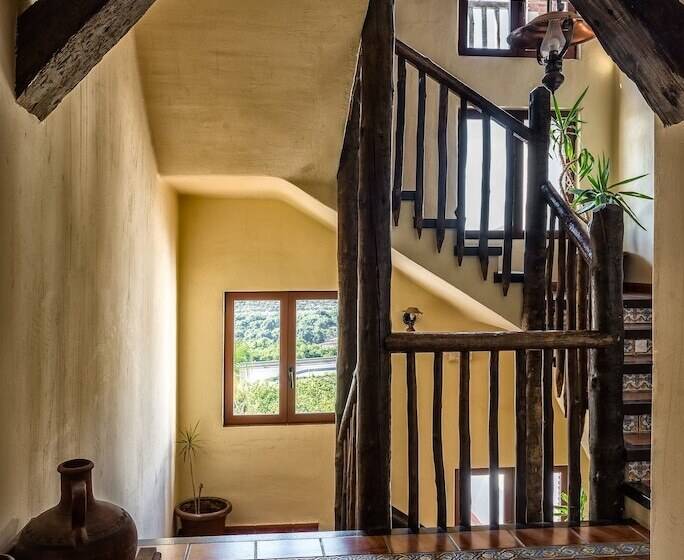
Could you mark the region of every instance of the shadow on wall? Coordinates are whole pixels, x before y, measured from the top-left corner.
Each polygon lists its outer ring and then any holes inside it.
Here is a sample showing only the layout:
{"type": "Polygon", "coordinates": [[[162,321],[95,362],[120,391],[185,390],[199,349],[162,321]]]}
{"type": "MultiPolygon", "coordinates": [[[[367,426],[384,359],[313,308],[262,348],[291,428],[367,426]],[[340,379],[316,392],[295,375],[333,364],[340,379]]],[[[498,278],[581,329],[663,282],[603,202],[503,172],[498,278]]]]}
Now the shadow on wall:
{"type": "Polygon", "coordinates": [[[653,268],[652,263],[642,256],[632,253],[625,253],[624,262],[624,276],[627,281],[646,284],[651,284],[652,282],[653,268]]]}

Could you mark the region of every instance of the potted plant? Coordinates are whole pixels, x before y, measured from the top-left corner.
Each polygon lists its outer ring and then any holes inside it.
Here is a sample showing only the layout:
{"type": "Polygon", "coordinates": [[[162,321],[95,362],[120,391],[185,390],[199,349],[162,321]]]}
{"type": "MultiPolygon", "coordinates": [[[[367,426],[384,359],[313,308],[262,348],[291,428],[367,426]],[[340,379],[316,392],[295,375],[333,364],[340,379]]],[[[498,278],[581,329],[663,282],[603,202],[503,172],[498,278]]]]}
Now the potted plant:
{"type": "Polygon", "coordinates": [[[226,518],[233,508],[229,501],[222,498],[201,496],[205,485],[201,483],[197,484],[195,476],[195,462],[201,450],[201,441],[199,437],[199,421],[194,427],[181,430],[179,439],[177,443],[179,447],[178,452],[183,459],[183,463],[188,466],[192,489],[192,498],[184,501],[177,505],[175,509],[175,516],[181,521],[181,528],[180,535],[185,536],[210,536],[221,535],[225,533],[226,518]]]}
{"type": "Polygon", "coordinates": [[[580,117],[583,101],[588,91],[586,87],[568,112],[562,111],[554,94],[552,99],[553,103],[551,126],[551,137],[552,147],[561,162],[562,170],[559,179],[560,190],[565,199],[585,222],[589,222],[590,214],[612,204],[619,206],[640,228],[645,229],[626,200],[628,197],[653,200],[651,196],[639,192],[618,190],[618,188],[643,178],[646,174],[611,183],[611,168],[610,159],[603,155],[597,159],[587,148],[578,149],[578,140],[583,127],[586,123],[580,117]],[[584,180],[588,181],[587,189],[581,187],[584,180]]]}

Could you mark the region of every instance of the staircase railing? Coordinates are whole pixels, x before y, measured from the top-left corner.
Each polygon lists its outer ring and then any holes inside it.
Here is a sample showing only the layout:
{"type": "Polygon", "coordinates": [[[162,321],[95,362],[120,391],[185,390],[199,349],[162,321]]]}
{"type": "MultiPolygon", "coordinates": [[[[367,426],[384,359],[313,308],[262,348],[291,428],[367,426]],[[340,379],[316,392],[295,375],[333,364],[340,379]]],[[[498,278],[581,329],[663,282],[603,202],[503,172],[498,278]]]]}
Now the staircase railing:
{"type": "Polygon", "coordinates": [[[504,293],[508,292],[511,283],[512,269],[513,239],[522,238],[523,186],[522,159],[524,142],[531,138],[530,128],[510,113],[496,105],[439,66],[398,39],[396,43],[397,67],[397,105],[395,135],[395,154],[392,196],[392,208],[395,226],[399,221],[402,201],[414,201],[414,225],[420,237],[424,229],[435,229],[437,250],[441,251],[447,230],[456,230],[455,254],[460,266],[466,253],[465,239],[478,239],[477,255],[480,261],[484,280],[488,277],[489,257],[489,240],[494,237],[503,238],[502,282],[504,293]],[[426,122],[428,78],[439,85],[437,149],[438,181],[436,197],[436,216],[432,218],[424,216],[426,163],[426,122]],[[482,123],[482,176],[480,189],[481,205],[479,229],[467,230],[466,204],[468,196],[467,168],[469,148],[468,121],[478,118],[482,123]],[[492,120],[504,129],[506,146],[506,168],[505,201],[501,207],[503,231],[490,231],[492,171],[492,120]],[[407,64],[418,70],[417,122],[415,144],[415,173],[413,189],[407,189],[405,184],[407,92],[407,64]],[[456,113],[458,121],[457,148],[450,150],[448,143],[449,108],[451,95],[460,98],[456,113]],[[454,150],[456,155],[457,177],[456,186],[449,183],[449,169],[454,150]],[[448,199],[456,194],[455,218],[447,218],[448,199]]]}
{"type": "MultiPolygon", "coordinates": [[[[562,372],[568,406],[569,522],[575,526],[580,520],[582,429],[588,400],[590,431],[590,519],[612,522],[622,517],[621,485],[624,469],[622,430],[621,370],[623,337],[622,310],[622,212],[610,206],[595,213],[589,233],[548,183],[548,161],[550,134],[550,92],[540,87],[531,92],[528,127],[428,60],[393,37],[393,0],[371,0],[362,39],[359,82],[350,111],[338,181],[339,191],[351,197],[338,213],[340,237],[358,240],[357,252],[339,248],[340,304],[348,320],[355,309],[358,328],[340,347],[340,363],[347,364],[338,375],[349,393],[338,400],[336,521],[339,529],[358,528],[376,534],[391,530],[390,462],[391,354],[406,355],[408,433],[409,527],[419,531],[419,444],[416,354],[433,353],[433,458],[437,496],[437,525],[445,530],[447,521],[442,418],[445,352],[460,353],[458,523],[463,528],[471,525],[470,359],[473,352],[489,352],[489,444],[491,473],[499,472],[499,366],[502,352],[515,354],[515,399],[516,429],[515,522],[521,526],[553,522],[554,373],[562,372]],[[406,64],[411,63],[419,71],[416,188],[413,195],[415,227],[420,231],[434,223],[440,248],[447,228],[457,228],[456,256],[464,255],[467,128],[464,123],[469,111],[475,109],[483,116],[483,150],[482,207],[478,251],[486,279],[491,151],[491,119],[505,127],[509,146],[528,143],[525,221],[525,260],[522,321],[523,333],[391,333],[390,316],[391,267],[390,210],[397,221],[401,200],[409,197],[403,186],[406,86],[406,64]],[[439,82],[440,94],[438,129],[439,163],[438,214],[432,224],[422,214],[427,76],[439,82]],[[451,93],[460,96],[457,210],[456,224],[446,218],[448,100],[451,93]],[[391,176],[392,57],[399,56],[394,185],[391,176]],[[588,379],[589,397],[583,395],[588,379]]],[[[522,165],[508,150],[504,242],[504,277],[510,276],[513,230],[511,214],[517,203],[514,190],[522,165]]],[[[498,508],[498,477],[490,475],[490,502],[493,514],[498,508]]],[[[491,515],[491,526],[496,526],[499,517],[491,515]]]]}

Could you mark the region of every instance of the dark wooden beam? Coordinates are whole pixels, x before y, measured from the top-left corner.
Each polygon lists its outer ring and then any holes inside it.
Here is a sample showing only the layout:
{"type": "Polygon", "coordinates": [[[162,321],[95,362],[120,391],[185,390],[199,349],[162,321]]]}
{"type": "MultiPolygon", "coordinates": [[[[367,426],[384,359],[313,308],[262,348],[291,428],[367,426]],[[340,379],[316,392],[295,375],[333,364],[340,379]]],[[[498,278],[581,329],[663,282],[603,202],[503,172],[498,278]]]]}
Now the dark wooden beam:
{"type": "Polygon", "coordinates": [[[38,0],[19,16],[17,29],[16,92],[18,103],[42,121],[53,111],[71,90],[75,88],[115,45],[126,35],[154,2],[154,0],[38,0]]]}
{"type": "Polygon", "coordinates": [[[684,26],[684,6],[676,0],[654,2],[645,0],[573,0],[573,5],[593,29],[603,47],[623,72],[633,80],[646,100],[665,125],[674,125],[684,120],[684,42],[681,37],[684,26]]]}
{"type": "Polygon", "coordinates": [[[383,344],[391,331],[390,310],[391,276],[391,164],[394,43],[394,0],[371,0],[362,35],[361,64],[361,118],[359,208],[359,278],[358,351],[357,464],[357,528],[372,534],[387,534],[391,529],[390,480],[390,391],[391,371],[390,356],[383,344]]]}

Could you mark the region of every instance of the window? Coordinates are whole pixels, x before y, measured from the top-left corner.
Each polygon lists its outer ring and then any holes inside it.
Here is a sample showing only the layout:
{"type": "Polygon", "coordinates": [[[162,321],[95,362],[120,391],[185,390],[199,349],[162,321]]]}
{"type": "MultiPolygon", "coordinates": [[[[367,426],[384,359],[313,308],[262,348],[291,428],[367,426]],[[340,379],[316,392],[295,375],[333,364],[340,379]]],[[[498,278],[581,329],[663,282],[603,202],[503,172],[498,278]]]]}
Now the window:
{"type": "MultiPolygon", "coordinates": [[[[471,469],[471,522],[473,526],[482,525],[489,525],[490,521],[489,504],[489,469],[471,469]]],[[[515,508],[515,468],[511,467],[499,468],[499,524],[514,524],[515,508]]],[[[555,506],[561,505],[561,492],[567,492],[567,466],[556,466],[554,470],[554,495],[553,502],[555,506]]],[[[459,479],[459,472],[456,468],[455,475],[455,519],[458,519],[459,497],[458,491],[459,479]]],[[[553,521],[561,521],[560,517],[555,516],[553,521]]]]}
{"type": "MultiPolygon", "coordinates": [[[[536,57],[536,53],[511,49],[507,42],[507,38],[511,31],[527,24],[537,16],[548,12],[547,0],[459,0],[459,54],[467,56],[501,56],[536,57]]],[[[575,10],[568,2],[557,1],[559,9],[575,10]]],[[[576,48],[571,48],[565,58],[576,58],[576,48]]],[[[552,2],[552,9],[556,10],[556,2],[552,2]]]]}
{"type": "Polygon", "coordinates": [[[334,422],[336,386],[337,334],[337,294],[333,292],[261,292],[257,293],[227,293],[225,297],[224,418],[224,425],[334,422]]]}

